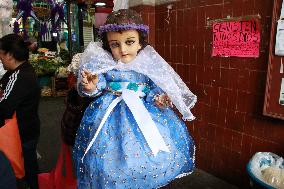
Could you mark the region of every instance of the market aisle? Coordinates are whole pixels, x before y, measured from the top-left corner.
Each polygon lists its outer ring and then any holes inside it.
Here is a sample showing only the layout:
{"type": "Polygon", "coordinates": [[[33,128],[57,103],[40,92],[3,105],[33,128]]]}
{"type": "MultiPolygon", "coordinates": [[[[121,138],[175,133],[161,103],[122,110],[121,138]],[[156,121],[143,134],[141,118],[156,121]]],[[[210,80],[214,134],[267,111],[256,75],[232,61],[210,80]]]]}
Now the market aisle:
{"type": "Polygon", "coordinates": [[[60,149],[60,143],[61,145],[60,136],[60,124],[63,113],[65,109],[65,97],[42,97],[40,103],[39,110],[41,125],[41,131],[38,148],[38,152],[42,158],[39,159],[39,163],[40,171],[44,172],[48,171],[54,167],[56,163],[58,153],[60,149]]]}

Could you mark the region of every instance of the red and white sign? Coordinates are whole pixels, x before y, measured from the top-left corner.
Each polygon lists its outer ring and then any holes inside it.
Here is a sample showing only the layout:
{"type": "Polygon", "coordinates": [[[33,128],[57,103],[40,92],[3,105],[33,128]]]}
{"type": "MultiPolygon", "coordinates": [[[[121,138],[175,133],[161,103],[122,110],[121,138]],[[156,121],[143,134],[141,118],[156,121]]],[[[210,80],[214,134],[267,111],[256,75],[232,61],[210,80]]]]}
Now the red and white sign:
{"type": "Polygon", "coordinates": [[[213,43],[212,56],[216,56],[227,57],[231,56],[242,57],[259,57],[260,41],[260,22],[256,19],[252,19],[254,20],[240,21],[216,22],[213,23],[213,43]]]}

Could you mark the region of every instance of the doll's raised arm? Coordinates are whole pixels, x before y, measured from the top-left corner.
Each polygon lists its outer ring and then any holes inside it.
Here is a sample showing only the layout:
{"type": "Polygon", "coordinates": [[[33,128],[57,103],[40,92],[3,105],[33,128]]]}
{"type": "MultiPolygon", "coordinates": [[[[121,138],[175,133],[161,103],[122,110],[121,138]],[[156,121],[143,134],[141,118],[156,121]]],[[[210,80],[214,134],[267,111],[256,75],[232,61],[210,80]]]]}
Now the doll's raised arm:
{"type": "Polygon", "coordinates": [[[93,74],[89,71],[88,70],[80,69],[78,74],[79,74],[78,78],[79,78],[77,83],[78,91],[79,95],[91,97],[96,96],[104,89],[106,85],[106,81],[103,74],[96,75],[98,74],[93,74]]]}
{"type": "Polygon", "coordinates": [[[83,85],[83,90],[87,93],[91,93],[96,89],[98,81],[98,75],[96,74],[92,74],[90,71],[86,70],[82,70],[81,73],[82,78],[81,83],[82,87],[83,85]]]}

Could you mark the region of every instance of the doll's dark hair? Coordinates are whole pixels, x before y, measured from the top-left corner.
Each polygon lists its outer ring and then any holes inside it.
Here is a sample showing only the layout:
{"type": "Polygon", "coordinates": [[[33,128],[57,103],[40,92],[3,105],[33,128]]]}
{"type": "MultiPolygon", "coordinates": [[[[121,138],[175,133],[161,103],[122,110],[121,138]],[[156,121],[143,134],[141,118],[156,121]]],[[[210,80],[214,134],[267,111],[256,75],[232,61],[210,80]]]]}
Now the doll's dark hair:
{"type": "MultiPolygon", "coordinates": [[[[120,9],[120,10],[110,13],[107,18],[106,21],[105,25],[133,25],[131,24],[138,25],[142,25],[143,27],[143,21],[141,17],[136,11],[129,9],[120,9]]],[[[139,42],[142,47],[140,50],[141,50],[148,45],[147,38],[147,33],[145,30],[137,29],[136,29],[138,33],[139,37],[139,42]]],[[[110,49],[107,37],[107,32],[101,32],[100,37],[102,44],[103,49],[104,49],[111,53],[111,49],[110,49]]],[[[124,30],[128,30],[132,28],[127,28],[119,30],[116,32],[120,32],[124,30]]]]}

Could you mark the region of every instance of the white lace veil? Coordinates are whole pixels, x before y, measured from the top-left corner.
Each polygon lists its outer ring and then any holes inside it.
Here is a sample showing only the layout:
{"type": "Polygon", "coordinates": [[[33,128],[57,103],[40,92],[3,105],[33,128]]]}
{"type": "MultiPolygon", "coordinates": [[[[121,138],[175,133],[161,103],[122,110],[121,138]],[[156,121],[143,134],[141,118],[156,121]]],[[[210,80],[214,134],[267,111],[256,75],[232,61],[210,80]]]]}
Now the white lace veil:
{"type": "MultiPolygon", "coordinates": [[[[192,120],[195,118],[192,114],[190,110],[195,104],[197,100],[197,96],[193,94],[179,76],[167,62],[149,45],[139,52],[137,56],[134,60],[127,64],[114,60],[111,54],[106,51],[101,47],[101,43],[97,42],[91,42],[86,49],[83,54],[81,58],[81,63],[80,70],[89,70],[93,74],[97,74],[104,73],[108,71],[113,69],[122,70],[132,70],[142,74],[146,75],[169,96],[171,100],[176,107],[183,116],[183,120],[192,120]]],[[[81,77],[79,73],[78,84],[81,80],[81,77]]]]}

